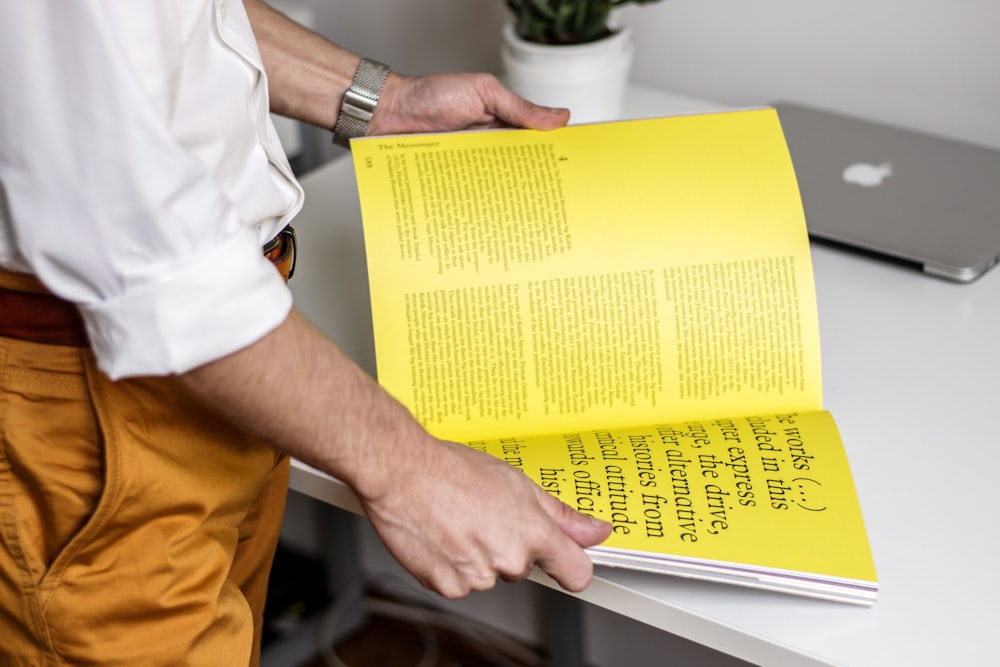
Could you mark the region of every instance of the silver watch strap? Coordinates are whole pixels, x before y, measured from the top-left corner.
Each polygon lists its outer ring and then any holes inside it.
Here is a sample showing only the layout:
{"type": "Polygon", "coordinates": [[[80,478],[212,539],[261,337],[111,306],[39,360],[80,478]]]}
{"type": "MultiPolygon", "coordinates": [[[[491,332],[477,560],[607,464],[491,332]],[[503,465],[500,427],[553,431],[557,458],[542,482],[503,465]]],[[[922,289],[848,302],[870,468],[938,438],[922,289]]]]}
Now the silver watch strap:
{"type": "Polygon", "coordinates": [[[379,62],[362,57],[351,83],[343,98],[337,121],[333,129],[333,143],[347,148],[351,138],[364,136],[377,105],[382,88],[389,74],[389,67],[379,62]]]}

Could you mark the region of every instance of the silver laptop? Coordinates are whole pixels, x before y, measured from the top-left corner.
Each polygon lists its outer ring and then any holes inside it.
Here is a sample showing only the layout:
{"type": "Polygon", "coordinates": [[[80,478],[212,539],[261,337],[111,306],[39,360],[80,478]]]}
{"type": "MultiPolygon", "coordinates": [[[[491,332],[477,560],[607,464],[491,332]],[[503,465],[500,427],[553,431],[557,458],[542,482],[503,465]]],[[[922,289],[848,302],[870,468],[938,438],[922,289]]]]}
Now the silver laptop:
{"type": "Polygon", "coordinates": [[[1000,151],[790,103],[775,103],[799,182],[809,234],[815,239],[916,266],[928,274],[962,282],[972,281],[1000,260],[1000,151]]]}

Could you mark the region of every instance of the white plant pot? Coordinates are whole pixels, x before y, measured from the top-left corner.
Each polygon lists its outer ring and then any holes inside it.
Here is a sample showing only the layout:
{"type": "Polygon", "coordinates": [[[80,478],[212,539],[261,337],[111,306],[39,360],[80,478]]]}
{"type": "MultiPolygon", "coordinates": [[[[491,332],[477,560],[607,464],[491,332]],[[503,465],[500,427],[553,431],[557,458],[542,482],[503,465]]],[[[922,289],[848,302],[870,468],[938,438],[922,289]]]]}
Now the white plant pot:
{"type": "Polygon", "coordinates": [[[634,52],[631,29],[622,26],[611,35],[595,42],[577,45],[546,45],[528,42],[518,36],[512,24],[504,26],[501,50],[502,80],[513,91],[540,105],[569,108],[571,112],[571,124],[577,124],[620,119],[634,52]]]}

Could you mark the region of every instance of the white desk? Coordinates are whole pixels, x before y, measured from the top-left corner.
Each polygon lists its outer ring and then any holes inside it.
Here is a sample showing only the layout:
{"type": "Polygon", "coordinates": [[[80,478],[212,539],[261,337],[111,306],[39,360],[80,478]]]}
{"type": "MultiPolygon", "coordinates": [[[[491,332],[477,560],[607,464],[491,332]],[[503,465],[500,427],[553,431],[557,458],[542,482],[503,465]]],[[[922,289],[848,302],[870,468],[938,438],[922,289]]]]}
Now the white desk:
{"type": "MultiPolygon", "coordinates": [[[[937,667],[1000,665],[1000,646],[995,637],[1000,620],[1000,396],[1000,267],[969,286],[952,284],[900,267],[822,247],[813,248],[823,348],[825,403],[837,419],[850,456],[882,586],[878,604],[870,609],[647,574],[599,568],[593,585],[576,597],[757,664],[794,667],[818,665],[937,667]]],[[[351,162],[341,158],[305,177],[306,205],[295,223],[303,246],[293,285],[298,306],[365,368],[375,369],[359,207],[351,162]]],[[[290,485],[294,490],[356,512],[360,506],[345,485],[296,462],[290,485]]],[[[712,104],[635,87],[630,92],[629,114],[634,117],[707,110],[712,104]]],[[[552,586],[546,576],[536,570],[533,580],[552,586]]]]}

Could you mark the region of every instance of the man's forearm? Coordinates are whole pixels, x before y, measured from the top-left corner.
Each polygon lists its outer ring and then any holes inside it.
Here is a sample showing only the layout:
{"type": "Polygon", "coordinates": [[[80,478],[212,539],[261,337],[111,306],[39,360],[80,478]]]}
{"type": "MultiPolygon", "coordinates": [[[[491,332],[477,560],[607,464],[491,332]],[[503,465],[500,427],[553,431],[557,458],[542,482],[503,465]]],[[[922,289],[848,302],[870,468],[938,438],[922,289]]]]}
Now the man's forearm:
{"type": "Polygon", "coordinates": [[[504,462],[464,446],[435,439],[400,405],[294,309],[283,324],[255,344],[181,376],[191,391],[240,426],[286,452],[346,482],[356,491],[370,519],[391,553],[427,587],[453,598],[493,586],[497,578],[522,579],[536,562],[568,590],[581,590],[592,578],[592,565],[581,547],[596,544],[608,536],[611,526],[578,513],[534,484],[522,472],[504,462]]]}
{"type": "MultiPolygon", "coordinates": [[[[407,77],[391,71],[382,89],[377,108],[368,130],[370,135],[461,130],[495,127],[525,127],[537,129],[551,129],[565,125],[569,117],[569,110],[543,108],[526,101],[505,88],[493,75],[480,73],[407,77]]],[[[261,0],[244,0],[257,40],[269,81],[271,108],[274,112],[329,129],[335,126],[343,97],[354,76],[361,57],[336,45],[271,8],[261,0]]]]}
{"type": "Polygon", "coordinates": [[[335,124],[343,94],[350,84],[360,58],[295,22],[260,0],[244,0],[268,77],[271,108],[273,112],[329,129],[335,124]]]}
{"type": "Polygon", "coordinates": [[[257,343],[181,376],[186,385],[203,400],[250,433],[297,458],[345,481],[361,495],[369,498],[383,493],[380,477],[391,455],[386,449],[397,443],[406,442],[416,449],[432,441],[402,405],[394,400],[340,350],[294,309],[285,322],[257,343]]]}

